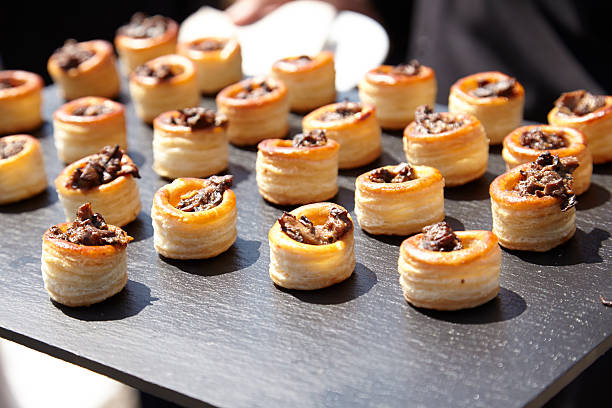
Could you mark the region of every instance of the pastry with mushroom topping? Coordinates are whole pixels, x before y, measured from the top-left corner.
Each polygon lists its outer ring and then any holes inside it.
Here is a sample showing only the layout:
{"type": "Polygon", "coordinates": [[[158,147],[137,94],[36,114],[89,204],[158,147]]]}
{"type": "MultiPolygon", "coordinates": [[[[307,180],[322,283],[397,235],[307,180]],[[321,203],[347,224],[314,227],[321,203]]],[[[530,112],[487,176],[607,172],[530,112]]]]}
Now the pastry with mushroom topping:
{"type": "Polygon", "coordinates": [[[534,161],[543,151],[548,151],[560,158],[574,156],[579,161],[579,166],[573,173],[573,190],[576,195],[582,194],[589,189],[592,172],[592,158],[591,153],[587,146],[586,137],[579,131],[572,128],[547,125],[532,125],[520,127],[511,132],[504,140],[503,145],[502,156],[506,162],[508,170],[521,164],[534,161]]]}
{"type": "Polygon", "coordinates": [[[242,80],[242,64],[241,47],[237,41],[229,38],[206,37],[186,42],[182,42],[177,45],[177,53],[187,57],[193,61],[196,68],[200,92],[207,94],[212,94],[217,92],[229,85],[242,80]]]}
{"type": "Polygon", "coordinates": [[[299,207],[289,213],[284,213],[273,226],[268,234],[270,249],[270,260],[269,273],[272,280],[276,285],[289,289],[311,290],[324,288],[343,281],[352,275],[355,265],[354,240],[354,226],[349,214],[344,208],[336,204],[324,202],[299,207]]]}
{"type": "Polygon", "coordinates": [[[27,71],[9,70],[4,71],[0,71],[0,134],[9,134],[30,131],[41,126],[42,122],[41,112],[43,80],[39,75],[27,71]]]}
{"type": "Polygon", "coordinates": [[[259,142],[256,165],[256,176],[259,192],[268,201],[281,205],[292,205],[312,203],[331,199],[338,191],[337,181],[339,144],[333,140],[327,138],[323,130],[316,130],[296,135],[293,140],[269,139],[259,142]]]}
{"type": "Polygon", "coordinates": [[[524,97],[524,89],[518,81],[500,72],[481,72],[460,79],[451,86],[448,108],[450,113],[468,113],[478,118],[483,125],[491,145],[500,144],[508,133],[521,125],[523,119],[524,97]]]}
{"type": "Polygon", "coordinates": [[[279,79],[283,81],[287,87],[289,96],[290,110],[297,112],[308,112],[317,108],[334,102],[336,98],[334,58],[333,53],[327,51],[323,51],[314,56],[305,55],[286,58],[277,61],[272,67],[271,76],[279,79]]]}
{"type": "Polygon", "coordinates": [[[104,147],[99,153],[85,157],[71,164],[64,169],[55,180],[55,186],[64,209],[66,220],[70,220],[75,211],[85,202],[91,202],[94,210],[104,214],[109,223],[121,227],[133,221],[138,215],[141,209],[141,204],[138,186],[134,179],[139,177],[138,167],[132,161],[119,147],[119,145],[104,147]]]}
{"type": "Polygon", "coordinates": [[[153,168],[158,175],[168,178],[189,177],[207,177],[220,172],[227,168],[229,155],[227,129],[228,123],[226,118],[212,110],[201,107],[193,107],[180,110],[176,110],[163,113],[154,120],[153,145],[153,168]]]}
{"type": "Polygon", "coordinates": [[[160,15],[148,16],[143,13],[135,13],[132,17],[129,23],[123,26],[118,29],[114,40],[115,46],[119,55],[123,70],[125,74],[130,74],[136,67],[141,65],[148,61],[161,56],[175,53],[177,44],[178,32],[178,25],[174,20],[160,15]]]}
{"type": "Polygon", "coordinates": [[[359,84],[359,100],[376,107],[378,120],[383,129],[403,129],[414,120],[414,112],[417,107],[425,104],[433,106],[435,102],[437,90],[437,84],[434,69],[421,65],[418,61],[414,60],[408,63],[395,66],[383,65],[368,71],[359,84]]]}
{"type": "Polygon", "coordinates": [[[198,87],[195,67],[192,61],[183,56],[173,54],[161,56],[135,68],[130,75],[129,86],[131,96],[133,100],[136,113],[144,122],[151,123],[157,116],[166,111],[182,109],[199,105],[200,99],[200,93],[198,87]]]}
{"type": "Polygon", "coordinates": [[[476,307],[485,303],[496,297],[499,291],[499,279],[501,264],[501,250],[496,236],[490,231],[455,231],[445,222],[423,227],[423,233],[408,238],[401,244],[398,264],[399,280],[406,300],[414,306],[430,309],[451,311],[476,307]]]}
{"type": "Polygon", "coordinates": [[[53,114],[54,138],[59,159],[65,163],[71,163],[86,156],[96,153],[105,146],[118,144],[123,150],[127,149],[125,110],[123,104],[101,97],[83,97],[65,104],[53,114]]]}
{"type": "Polygon", "coordinates": [[[48,60],[47,68],[50,75],[57,86],[64,99],[71,100],[86,96],[95,96],[113,98],[119,94],[120,86],[119,75],[116,67],[116,63],[112,45],[108,42],[103,40],[95,40],[83,42],[77,42],[73,40],[67,40],[63,46],[55,51],[48,60]]]}
{"type": "Polygon", "coordinates": [[[165,257],[175,259],[202,259],[217,256],[231,247],[235,241],[237,236],[236,224],[237,220],[236,199],[234,192],[230,189],[233,180],[233,176],[213,176],[207,179],[182,178],[175,179],[172,183],[162,187],[155,194],[151,211],[151,215],[154,231],[154,245],[157,252],[165,257]]]}
{"type": "Polygon", "coordinates": [[[403,144],[407,161],[414,165],[426,165],[436,168],[442,173],[447,187],[462,185],[479,178],[486,172],[488,161],[488,140],[484,128],[478,119],[471,115],[463,113],[434,112],[429,106],[420,106],[416,112],[416,120],[407,127],[404,132],[403,144]]]}
{"type": "Polygon", "coordinates": [[[77,208],[75,221],[51,226],[43,235],[41,270],[45,288],[54,301],[70,307],[87,306],[100,302],[121,291],[127,283],[127,275],[126,246],[133,239],[120,228],[107,223],[101,214],[92,212],[91,203],[86,203],[77,208]]]}
{"type": "Polygon", "coordinates": [[[579,90],[562,94],[555,103],[555,107],[548,113],[548,123],[553,125],[573,128],[583,133],[586,138],[588,147],[592,155],[592,159],[595,164],[606,163],[612,161],[612,96],[594,95],[584,90],[579,90]]]}
{"type": "Polygon", "coordinates": [[[310,113],[304,117],[302,123],[304,131],[311,131],[317,129],[325,130],[327,137],[336,141],[340,144],[339,161],[339,169],[348,169],[363,166],[373,161],[379,157],[382,151],[381,142],[381,130],[377,120],[375,107],[369,105],[347,101],[324,106],[310,113]]]}
{"type": "Polygon", "coordinates": [[[229,123],[228,130],[229,139],[231,143],[240,146],[255,145],[264,139],[273,138],[282,138],[289,132],[288,116],[289,112],[289,102],[287,88],[282,81],[268,77],[257,77],[247,79],[224,88],[217,96],[216,100],[219,112],[223,113],[228,119],[229,123]]]}
{"type": "Polygon", "coordinates": [[[40,144],[38,140],[28,135],[21,134],[19,135],[13,135],[0,138],[0,205],[16,202],[31,197],[40,193],[46,189],[47,183],[42,151],[40,144]]]}
{"type": "Polygon", "coordinates": [[[418,232],[425,226],[440,221],[444,219],[444,180],[441,173],[436,168],[425,166],[411,166],[405,163],[394,166],[386,166],[365,173],[356,178],[355,201],[355,214],[362,229],[372,234],[397,235],[407,235],[418,232]]]}
{"type": "Polygon", "coordinates": [[[569,240],[575,234],[575,206],[577,202],[572,186],[573,182],[572,172],[578,167],[578,160],[572,156],[561,158],[545,151],[533,162],[523,164],[497,177],[490,185],[490,190],[493,221],[493,231],[499,239],[500,245],[506,248],[542,252],[547,251],[569,240]]]}

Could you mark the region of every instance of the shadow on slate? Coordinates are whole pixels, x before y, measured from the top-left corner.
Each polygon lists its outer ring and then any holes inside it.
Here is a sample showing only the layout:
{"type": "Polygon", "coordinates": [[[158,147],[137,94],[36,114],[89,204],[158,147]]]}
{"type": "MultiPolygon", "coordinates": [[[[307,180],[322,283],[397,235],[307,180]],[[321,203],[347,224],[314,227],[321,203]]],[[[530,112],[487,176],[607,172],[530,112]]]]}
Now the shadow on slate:
{"type": "Polygon", "coordinates": [[[19,213],[35,211],[52,205],[59,199],[53,186],[48,186],[46,190],[35,196],[12,204],[0,206],[0,213],[19,214],[19,213]]]}
{"type": "Polygon", "coordinates": [[[601,174],[608,175],[612,174],[612,163],[605,163],[607,164],[602,164],[594,165],[593,168],[593,173],[597,174],[601,174]]]}
{"type": "Polygon", "coordinates": [[[144,155],[143,155],[139,152],[134,150],[130,150],[128,146],[128,151],[127,153],[128,155],[136,165],[140,168],[142,168],[146,161],[146,159],[144,155]]]}
{"type": "Polygon", "coordinates": [[[363,166],[358,167],[349,169],[339,169],[339,176],[357,177],[362,174],[376,168],[388,165],[394,165],[400,163],[394,157],[384,150],[381,155],[377,159],[370,163],[363,166]]]}
{"type": "Polygon", "coordinates": [[[305,291],[283,288],[277,285],[274,286],[283,292],[289,294],[303,302],[307,303],[325,305],[342,304],[358,298],[368,292],[377,282],[376,274],[371,270],[360,263],[357,263],[354,272],[349,278],[342,282],[323,289],[309,291],[305,291]]]}
{"type": "Polygon", "coordinates": [[[66,315],[75,319],[86,321],[104,321],[119,320],[137,315],[146,307],[154,303],[151,303],[160,299],[151,296],[151,292],[148,286],[132,280],[128,280],[125,288],[120,292],[114,296],[100,303],[87,307],[68,307],[51,300],[54,305],[66,315]]]}
{"type": "Polygon", "coordinates": [[[136,219],[127,225],[123,227],[123,230],[127,232],[130,236],[134,238],[134,242],[138,242],[150,238],[153,234],[152,220],[149,214],[148,214],[143,211],[141,211],[136,219]]]}
{"type": "Polygon", "coordinates": [[[492,154],[497,155],[501,155],[503,149],[503,145],[501,144],[496,145],[490,146],[489,151],[492,154]]]}
{"type": "Polygon", "coordinates": [[[597,228],[593,228],[588,234],[578,228],[573,238],[564,244],[545,252],[538,252],[522,251],[503,249],[529,263],[545,266],[565,266],[576,265],[584,263],[588,264],[601,263],[604,259],[598,254],[603,242],[610,238],[610,233],[604,230],[597,228]]]}
{"type": "Polygon", "coordinates": [[[527,307],[525,300],[515,292],[505,288],[501,287],[498,296],[485,304],[474,308],[455,311],[439,311],[421,308],[413,307],[413,309],[431,318],[457,324],[486,324],[506,321],[515,318],[524,312],[527,307]]]}
{"type": "Polygon", "coordinates": [[[193,275],[204,276],[217,276],[238,271],[246,268],[254,264],[259,259],[261,242],[245,240],[238,237],[233,246],[223,253],[213,258],[198,260],[178,260],[167,258],[161,255],[158,256],[162,261],[177,268],[182,271],[193,275]]]}
{"type": "Polygon", "coordinates": [[[339,186],[338,192],[330,201],[338,204],[345,208],[349,212],[354,212],[354,198],[355,194],[354,190],[348,189],[344,187],[339,186]]]}
{"type": "Polygon", "coordinates": [[[251,173],[245,167],[238,164],[232,163],[230,161],[228,169],[219,174],[224,175],[233,175],[233,185],[235,186],[244,181],[248,180],[251,173]]]}
{"type": "Polygon", "coordinates": [[[362,232],[367,236],[380,242],[399,247],[403,241],[407,238],[407,236],[385,235],[379,235],[371,234],[366,231],[362,229],[362,232]]]}
{"type": "Polygon", "coordinates": [[[584,193],[578,197],[578,202],[576,208],[579,212],[580,211],[591,209],[602,205],[606,203],[610,198],[610,192],[606,189],[599,185],[591,182],[589,189],[584,193]]]}
{"type": "Polygon", "coordinates": [[[490,198],[489,193],[489,184],[498,176],[488,171],[486,171],[484,175],[477,179],[464,185],[452,187],[446,187],[444,190],[444,198],[456,201],[488,200],[490,198]]]}

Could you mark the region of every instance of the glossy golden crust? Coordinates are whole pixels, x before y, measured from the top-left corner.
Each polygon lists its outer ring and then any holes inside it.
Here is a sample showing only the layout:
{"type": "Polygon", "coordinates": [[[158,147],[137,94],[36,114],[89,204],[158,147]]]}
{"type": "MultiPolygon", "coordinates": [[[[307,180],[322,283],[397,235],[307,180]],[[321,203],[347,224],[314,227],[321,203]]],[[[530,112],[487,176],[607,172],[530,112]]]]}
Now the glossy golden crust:
{"type": "Polygon", "coordinates": [[[11,141],[24,140],[25,144],[22,150],[18,153],[5,159],[0,159],[0,205],[16,202],[33,196],[40,193],[46,189],[47,183],[42,150],[39,141],[31,136],[22,134],[3,137],[0,140],[11,141]]]}
{"type": "Polygon", "coordinates": [[[288,116],[289,112],[289,102],[287,88],[283,82],[273,78],[258,77],[245,80],[227,87],[220,91],[216,98],[218,110],[226,116],[229,122],[228,131],[229,140],[233,144],[241,146],[254,145],[265,139],[272,138],[282,138],[289,132],[288,116]],[[257,98],[243,99],[236,98],[237,94],[253,83],[260,83],[264,80],[274,88],[274,90],[257,98]]]}
{"type": "Polygon", "coordinates": [[[336,98],[334,57],[332,52],[327,51],[323,51],[312,57],[312,61],[296,63],[293,62],[301,57],[292,57],[283,59],[276,62],[272,67],[271,76],[282,80],[287,86],[289,95],[290,109],[296,112],[307,112],[327,104],[333,103],[336,98]]]}
{"type": "Polygon", "coordinates": [[[513,131],[504,139],[503,144],[502,156],[506,163],[508,170],[524,163],[535,161],[539,155],[547,150],[540,150],[534,149],[521,145],[520,140],[522,134],[532,129],[539,128],[546,132],[562,134],[566,142],[566,147],[555,149],[548,149],[552,154],[561,157],[575,156],[581,165],[573,172],[574,180],[573,189],[577,195],[581,194],[589,189],[592,171],[592,156],[587,146],[585,136],[579,131],[572,128],[547,125],[531,125],[518,128],[513,131]]]}
{"type": "Polygon", "coordinates": [[[509,171],[499,176],[491,183],[489,191],[491,199],[493,222],[493,232],[498,236],[500,244],[506,248],[541,252],[549,250],[569,240],[575,234],[575,208],[562,212],[560,206],[560,199],[548,196],[538,197],[534,195],[522,196],[513,189],[520,179],[520,170],[528,164],[524,164],[509,171]]]}
{"type": "Polygon", "coordinates": [[[135,38],[120,34],[115,36],[114,43],[120,57],[120,61],[126,74],[128,74],[138,66],[148,61],[161,56],[175,53],[177,44],[179,24],[169,18],[169,23],[168,27],[164,34],[156,37],[148,38],[135,38]]]}
{"type": "MultiPolygon", "coordinates": [[[[283,232],[277,220],[268,234],[270,249],[270,262],[269,273],[272,280],[276,285],[289,289],[312,290],[323,288],[343,281],[351,275],[355,267],[354,240],[354,227],[343,235],[341,239],[331,244],[321,245],[311,245],[298,242],[292,239],[283,232]]],[[[343,208],[336,204],[323,202],[311,204],[296,208],[290,213],[297,217],[306,216],[316,225],[324,223],[333,207],[343,208]]]]}
{"type": "MultiPolygon", "coordinates": [[[[67,221],[72,219],[80,205],[87,202],[91,202],[93,211],[101,213],[104,217],[107,223],[121,227],[136,219],[141,209],[141,204],[138,186],[132,175],[121,176],[110,182],[87,190],[75,189],[67,185],[71,176],[77,168],[85,167],[89,156],[81,159],[67,166],[58,176],[55,180],[55,187],[62,203],[67,221]]],[[[125,153],[122,159],[122,163],[134,163],[125,153]]]]}
{"type": "Polygon", "coordinates": [[[339,144],[329,138],[326,145],[307,148],[300,148],[292,147],[292,140],[268,139],[259,143],[256,166],[256,178],[260,194],[268,201],[281,205],[291,205],[312,203],[331,199],[338,191],[337,181],[339,144]]]}
{"type": "Polygon", "coordinates": [[[548,114],[548,123],[555,126],[560,126],[573,128],[583,133],[587,140],[587,145],[592,155],[593,163],[600,164],[612,161],[612,96],[606,96],[605,105],[601,108],[584,116],[572,116],[560,114],[558,108],[554,107],[548,114]]]}
{"type": "MultiPolygon", "coordinates": [[[[362,174],[356,179],[355,200],[355,213],[362,229],[373,234],[398,235],[407,235],[421,231],[423,227],[443,220],[445,215],[444,210],[444,180],[441,173],[436,168],[425,166],[413,166],[417,178],[401,183],[378,183],[370,181],[369,176],[375,170],[362,174]]],[[[388,170],[392,170],[396,166],[384,166],[388,170]]]]}
{"type": "Polygon", "coordinates": [[[112,45],[108,42],[103,40],[93,40],[79,43],[79,46],[83,47],[94,53],[92,57],[81,63],[78,67],[65,71],[58,65],[56,53],[49,58],[47,66],[48,71],[54,82],[59,85],[59,89],[64,99],[70,100],[86,96],[97,96],[110,98],[114,98],[119,94],[120,86],[119,77],[112,45]]]}
{"type": "Polygon", "coordinates": [[[159,57],[147,62],[149,66],[154,67],[166,64],[181,72],[169,79],[161,81],[156,78],[137,75],[134,71],[130,76],[129,87],[137,115],[146,123],[152,123],[157,116],[166,111],[182,109],[199,105],[200,99],[200,93],[198,87],[195,67],[192,61],[183,56],[172,54],[159,57]]]}
{"type": "Polygon", "coordinates": [[[208,37],[179,43],[177,47],[177,53],[186,56],[195,63],[197,73],[199,88],[202,93],[209,94],[217,92],[225,87],[242,79],[242,63],[241,48],[239,44],[235,39],[212,37],[208,37]],[[206,40],[224,41],[225,45],[219,50],[203,51],[192,48],[193,45],[206,40]]]}
{"type": "Polygon", "coordinates": [[[41,111],[42,99],[42,90],[44,83],[40,76],[31,72],[14,70],[9,70],[5,71],[0,71],[0,80],[8,79],[19,82],[20,86],[4,89],[0,89],[0,134],[7,134],[28,131],[38,128],[42,123],[41,111]]]}
{"type": "Polygon", "coordinates": [[[415,306],[439,310],[455,310],[476,307],[494,298],[499,290],[499,277],[501,262],[501,253],[496,235],[489,231],[459,231],[455,233],[462,243],[463,249],[447,252],[430,251],[420,248],[419,244],[423,234],[416,235],[405,240],[401,245],[398,266],[400,281],[406,300],[415,306]]]}
{"type": "Polygon", "coordinates": [[[56,111],[53,116],[55,146],[58,152],[58,157],[65,163],[70,163],[89,155],[97,153],[105,146],[118,144],[122,149],[127,150],[127,137],[125,115],[125,109],[122,104],[102,97],[84,97],[72,101],[65,104],[56,111]],[[93,116],[73,115],[74,110],[82,106],[90,106],[93,105],[103,105],[113,110],[106,113],[93,116]]]}
{"type": "Polygon", "coordinates": [[[310,113],[303,118],[302,125],[305,132],[317,129],[325,129],[327,137],[332,139],[339,143],[340,147],[339,158],[339,169],[346,169],[364,166],[379,157],[382,151],[381,142],[381,130],[377,120],[374,107],[363,103],[361,112],[339,120],[327,121],[318,120],[320,116],[327,112],[335,111],[342,102],[324,106],[310,113]]]}
{"type": "Polygon", "coordinates": [[[196,212],[185,212],[176,208],[181,196],[191,191],[198,190],[204,186],[205,180],[192,178],[178,178],[171,183],[159,189],[155,194],[151,211],[151,215],[154,231],[154,245],[157,252],[166,257],[176,259],[202,259],[216,256],[230,248],[236,240],[237,233],[236,226],[237,215],[235,195],[232,190],[226,190],[223,195],[223,200],[219,205],[208,210],[196,212]]]}
{"type": "MultiPolygon", "coordinates": [[[[41,268],[45,288],[53,300],[67,306],[86,306],[103,301],[121,291],[127,282],[126,247],[109,245],[97,246],[88,246],[75,244],[70,242],[51,237],[48,229],[43,236],[41,268]]],[[[69,223],[57,224],[60,229],[64,230],[68,227],[69,223]]],[[[108,225],[110,230],[122,230],[112,225],[108,225]]]]}
{"type": "Polygon", "coordinates": [[[453,115],[465,124],[459,128],[437,134],[421,133],[416,131],[416,123],[412,122],[404,131],[403,144],[407,162],[416,165],[426,165],[436,168],[442,173],[447,187],[462,185],[479,178],[486,172],[488,161],[488,140],[484,128],[478,119],[471,115],[461,113],[457,114],[441,113],[443,115],[453,115]]]}
{"type": "Polygon", "coordinates": [[[495,81],[511,79],[499,71],[477,73],[460,79],[452,85],[449,96],[449,112],[454,113],[464,112],[472,115],[479,119],[484,127],[492,145],[499,144],[508,133],[521,125],[523,118],[524,96],[524,89],[520,83],[516,82],[511,98],[495,96],[481,98],[471,95],[469,91],[478,88],[478,81],[487,79],[495,81]]]}
{"type": "Polygon", "coordinates": [[[382,128],[389,129],[403,129],[413,120],[415,111],[418,106],[426,104],[432,106],[434,105],[437,91],[437,84],[434,70],[426,66],[421,66],[419,74],[410,76],[390,73],[394,66],[383,65],[367,72],[365,76],[359,84],[359,99],[363,102],[376,107],[378,120],[382,128]]]}

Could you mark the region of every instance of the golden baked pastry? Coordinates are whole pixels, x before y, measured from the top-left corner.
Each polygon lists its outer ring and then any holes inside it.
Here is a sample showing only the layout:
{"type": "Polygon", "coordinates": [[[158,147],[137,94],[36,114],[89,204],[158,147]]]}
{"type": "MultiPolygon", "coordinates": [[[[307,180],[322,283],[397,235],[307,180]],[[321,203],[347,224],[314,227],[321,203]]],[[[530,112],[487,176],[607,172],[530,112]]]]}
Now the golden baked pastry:
{"type": "Polygon", "coordinates": [[[96,96],[114,98],[119,94],[120,86],[119,77],[112,45],[108,42],[103,40],[95,40],[77,43],[73,40],[67,40],[64,46],[55,51],[48,60],[47,69],[54,82],[58,85],[58,88],[64,99],[70,100],[86,96],[96,96]]]}
{"type": "Polygon", "coordinates": [[[223,113],[229,120],[228,133],[230,142],[236,145],[254,145],[267,138],[282,138],[288,133],[289,127],[288,119],[289,103],[287,88],[283,82],[274,78],[258,77],[244,80],[225,88],[217,95],[216,100],[219,112],[223,113]]]}
{"type": "Polygon", "coordinates": [[[479,178],[486,172],[488,161],[488,140],[484,128],[478,119],[471,115],[463,113],[448,113],[444,112],[436,113],[428,106],[420,106],[416,112],[416,120],[405,129],[403,141],[407,162],[416,165],[427,165],[437,169],[442,173],[447,187],[462,185],[479,178]]]}
{"type": "Polygon", "coordinates": [[[122,149],[127,150],[125,111],[123,104],[101,97],[83,97],[65,104],[54,113],[53,118],[55,145],[60,159],[65,163],[70,163],[84,157],[95,153],[105,146],[118,144],[122,149]]]}
{"type": "Polygon", "coordinates": [[[20,134],[0,138],[0,205],[19,201],[33,196],[40,193],[46,189],[47,183],[42,151],[39,141],[31,136],[20,134]]]}
{"type": "Polygon", "coordinates": [[[269,139],[259,142],[256,165],[256,179],[260,194],[268,201],[281,205],[292,205],[312,203],[331,199],[338,191],[337,181],[339,144],[325,136],[325,131],[317,130],[296,135],[293,140],[269,139]]]}
{"type": "Polygon", "coordinates": [[[271,76],[279,79],[284,82],[288,89],[290,109],[296,112],[307,112],[327,104],[333,103],[336,99],[335,76],[334,58],[333,53],[327,51],[323,51],[313,57],[305,55],[295,57],[283,58],[272,65],[271,76]]]}
{"type": "Polygon", "coordinates": [[[241,80],[243,75],[242,70],[242,63],[241,48],[239,44],[236,40],[228,38],[208,37],[179,43],[177,47],[177,53],[187,57],[193,61],[196,68],[199,88],[202,93],[209,94],[215,93],[227,86],[241,80]]]}
{"type": "Polygon", "coordinates": [[[172,54],[176,52],[176,48],[178,35],[178,25],[174,20],[160,15],[150,16],[150,17],[143,13],[135,13],[132,17],[129,23],[119,28],[117,31],[114,41],[125,74],[131,73],[136,67],[141,65],[148,61],[163,55],[172,54]]]}
{"type": "Polygon", "coordinates": [[[455,234],[445,221],[425,228],[422,233],[406,239],[401,245],[398,263],[399,279],[405,299],[414,306],[438,310],[455,310],[471,308],[481,305],[496,297],[499,291],[499,278],[501,263],[501,250],[496,236],[490,231],[459,231],[455,234]]]}
{"type": "Polygon", "coordinates": [[[351,102],[341,102],[322,107],[310,113],[303,118],[302,124],[304,131],[311,131],[317,129],[325,130],[327,137],[336,141],[340,144],[339,161],[339,169],[348,169],[363,166],[370,163],[379,157],[382,151],[381,142],[381,130],[377,120],[374,107],[369,105],[351,102]]]}
{"type": "Polygon", "coordinates": [[[230,189],[232,182],[232,176],[213,176],[208,179],[180,178],[161,188],[155,194],[151,211],[151,215],[154,231],[154,245],[157,252],[166,257],[176,259],[202,259],[217,256],[231,247],[235,241],[237,236],[236,224],[237,218],[235,193],[230,189]]]}
{"type": "Polygon", "coordinates": [[[198,88],[195,67],[189,59],[183,56],[174,55],[163,55],[135,68],[130,75],[129,86],[131,96],[133,100],[136,113],[144,122],[151,123],[157,116],[166,111],[186,108],[199,105],[200,99],[200,93],[198,88]]]}
{"type": "Polygon", "coordinates": [[[575,157],[558,158],[545,151],[533,162],[527,163],[513,169],[497,177],[490,185],[490,190],[493,221],[493,232],[498,237],[500,244],[506,248],[541,252],[549,250],[569,240],[575,234],[575,209],[576,199],[572,189],[572,171],[579,165],[575,157]]]}
{"type": "Polygon", "coordinates": [[[336,204],[324,202],[311,204],[299,207],[289,213],[284,213],[274,225],[268,234],[270,249],[270,260],[269,273],[272,280],[276,285],[289,289],[312,290],[327,287],[345,280],[352,274],[355,267],[354,240],[354,227],[348,212],[342,207],[336,204]]]}
{"type": "Polygon", "coordinates": [[[108,224],[99,213],[93,213],[90,202],[78,207],[76,220],[52,226],[43,235],[41,270],[45,288],[54,301],[70,307],[87,306],[100,302],[121,291],[127,283],[126,245],[132,240],[121,228],[108,224]]]}
{"type": "Polygon", "coordinates": [[[38,128],[42,123],[41,111],[43,80],[39,75],[25,71],[6,70],[8,71],[0,71],[0,134],[7,134],[28,131],[38,128]]]}
{"type": "Polygon", "coordinates": [[[484,127],[492,145],[500,144],[508,133],[521,125],[523,119],[524,97],[524,89],[518,81],[500,72],[481,72],[460,79],[452,85],[449,96],[449,113],[468,113],[478,118],[484,127]]]}
{"type": "Polygon", "coordinates": [[[572,128],[544,125],[531,125],[518,128],[511,132],[504,140],[502,154],[508,170],[521,164],[534,161],[544,151],[549,151],[554,155],[561,157],[575,156],[580,164],[573,174],[573,190],[576,195],[582,194],[589,189],[593,165],[591,154],[587,146],[585,136],[579,131],[572,128]]]}
{"type": "Polygon", "coordinates": [[[443,220],[445,216],[444,207],[444,180],[441,173],[436,168],[425,166],[411,166],[405,163],[394,166],[386,166],[365,173],[356,178],[355,201],[355,214],[362,229],[372,234],[399,235],[407,235],[418,232],[425,226],[443,220]]]}
{"type": "Polygon", "coordinates": [[[548,113],[548,120],[549,124],[557,126],[570,127],[580,131],[585,135],[588,147],[592,155],[592,159],[595,165],[612,161],[612,96],[596,96],[582,90],[564,93],[555,103],[555,107],[548,113]]]}
{"type": "Polygon", "coordinates": [[[419,105],[434,105],[437,91],[437,84],[434,70],[429,67],[420,65],[418,61],[414,60],[407,64],[403,64],[396,66],[383,65],[368,71],[359,84],[359,98],[361,102],[375,106],[378,120],[383,129],[404,129],[414,118],[414,112],[419,105]]]}
{"type": "Polygon", "coordinates": [[[138,187],[134,178],[139,178],[138,168],[132,161],[116,144],[114,147],[106,146],[98,153],[79,160],[67,166],[55,180],[55,186],[64,209],[67,221],[71,219],[71,215],[85,202],[90,202],[95,210],[104,214],[107,221],[112,225],[123,226],[136,219],[141,209],[141,204],[138,187]]]}
{"type": "Polygon", "coordinates": [[[227,118],[211,110],[200,107],[193,107],[163,113],[154,120],[153,147],[153,155],[154,159],[153,168],[158,175],[168,178],[189,177],[207,177],[220,172],[228,167],[228,155],[227,118]]]}

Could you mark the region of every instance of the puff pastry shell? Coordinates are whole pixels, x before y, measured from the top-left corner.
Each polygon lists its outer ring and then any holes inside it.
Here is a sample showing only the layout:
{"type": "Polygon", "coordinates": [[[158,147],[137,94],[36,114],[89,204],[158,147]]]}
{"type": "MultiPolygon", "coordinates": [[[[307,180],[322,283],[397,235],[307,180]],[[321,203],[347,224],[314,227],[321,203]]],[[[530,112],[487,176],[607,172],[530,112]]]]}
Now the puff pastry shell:
{"type": "Polygon", "coordinates": [[[33,130],[42,124],[41,110],[43,81],[39,75],[24,71],[0,71],[0,81],[10,81],[18,86],[8,88],[0,89],[0,134],[7,134],[33,130]]]}
{"type": "Polygon", "coordinates": [[[28,135],[14,135],[4,137],[0,140],[9,141],[14,141],[21,140],[25,142],[22,150],[18,153],[5,159],[0,159],[0,205],[19,201],[33,196],[45,190],[47,185],[47,182],[42,151],[40,144],[38,140],[28,135]]]}

